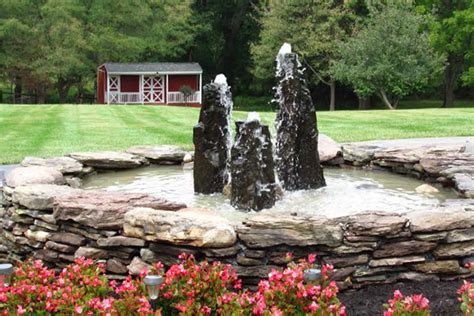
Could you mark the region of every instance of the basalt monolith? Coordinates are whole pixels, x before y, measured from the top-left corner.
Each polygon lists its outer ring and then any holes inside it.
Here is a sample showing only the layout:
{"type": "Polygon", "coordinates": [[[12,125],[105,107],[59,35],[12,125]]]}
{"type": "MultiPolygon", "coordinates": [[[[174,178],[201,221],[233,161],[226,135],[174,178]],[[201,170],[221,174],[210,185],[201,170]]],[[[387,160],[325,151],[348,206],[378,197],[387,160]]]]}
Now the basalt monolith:
{"type": "Polygon", "coordinates": [[[318,133],[315,109],[304,76],[304,71],[298,59],[298,55],[292,52],[289,44],[285,43],[280,50],[276,59],[277,64],[276,75],[278,83],[275,89],[275,97],[273,101],[277,108],[276,125],[276,168],[279,179],[284,189],[289,190],[316,189],[326,185],[318,153],[318,133]]]}
{"type": "Polygon", "coordinates": [[[195,148],[194,163],[194,189],[196,193],[210,194],[215,193],[221,193],[224,187],[229,180],[228,161],[230,150],[231,139],[230,118],[232,107],[232,96],[224,75],[218,75],[214,81],[208,84],[203,87],[203,101],[198,124],[194,127],[193,134],[193,140],[195,148]]]}
{"type": "Polygon", "coordinates": [[[279,186],[275,181],[275,176],[272,145],[270,133],[268,126],[262,125],[257,113],[249,113],[247,120],[236,122],[236,138],[231,150],[231,174],[232,178],[231,193],[231,205],[238,209],[259,211],[265,208],[271,208],[275,203],[281,190],[279,186]]]}

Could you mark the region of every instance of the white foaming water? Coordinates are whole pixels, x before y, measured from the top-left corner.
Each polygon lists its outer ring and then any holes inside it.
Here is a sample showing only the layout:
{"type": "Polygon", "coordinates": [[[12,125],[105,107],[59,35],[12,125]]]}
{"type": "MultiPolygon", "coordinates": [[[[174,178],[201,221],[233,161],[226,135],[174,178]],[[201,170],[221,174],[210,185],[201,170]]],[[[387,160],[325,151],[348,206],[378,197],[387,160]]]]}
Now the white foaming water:
{"type": "MultiPolygon", "coordinates": [[[[293,213],[301,215],[322,215],[330,217],[338,217],[366,211],[406,212],[423,209],[432,209],[448,198],[456,198],[455,193],[449,190],[441,189],[439,193],[431,195],[423,195],[415,192],[415,188],[424,182],[392,173],[346,169],[325,169],[326,187],[316,190],[285,192],[283,199],[277,202],[274,207],[260,212],[274,216],[293,213]]],[[[198,207],[207,208],[235,223],[239,223],[256,212],[245,213],[234,209],[230,204],[229,199],[221,194],[207,195],[195,195],[193,187],[193,172],[180,166],[151,166],[143,168],[118,172],[110,172],[96,175],[91,177],[84,182],[84,189],[101,189],[109,191],[127,191],[153,194],[174,201],[184,202],[190,207],[198,207]]]]}
{"type": "Polygon", "coordinates": [[[226,86],[228,85],[227,82],[226,76],[223,74],[219,74],[215,77],[214,82],[215,83],[220,85],[224,85],[226,86]]]}

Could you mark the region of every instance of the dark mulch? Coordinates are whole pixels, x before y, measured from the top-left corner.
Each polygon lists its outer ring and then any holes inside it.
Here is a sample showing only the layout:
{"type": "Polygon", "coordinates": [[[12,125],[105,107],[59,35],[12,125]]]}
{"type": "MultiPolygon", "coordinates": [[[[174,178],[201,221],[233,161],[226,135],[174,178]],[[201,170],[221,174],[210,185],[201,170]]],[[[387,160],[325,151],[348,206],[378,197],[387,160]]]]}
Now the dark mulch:
{"type": "Polygon", "coordinates": [[[393,292],[398,289],[405,295],[422,294],[429,299],[430,303],[431,315],[435,316],[442,315],[457,316],[462,314],[459,308],[460,305],[457,299],[457,292],[463,281],[455,280],[457,281],[434,282],[436,281],[422,282],[409,282],[381,285],[375,285],[365,288],[357,290],[347,290],[338,294],[339,299],[346,307],[347,315],[352,316],[379,315],[383,315],[383,304],[393,297],[393,292]]]}

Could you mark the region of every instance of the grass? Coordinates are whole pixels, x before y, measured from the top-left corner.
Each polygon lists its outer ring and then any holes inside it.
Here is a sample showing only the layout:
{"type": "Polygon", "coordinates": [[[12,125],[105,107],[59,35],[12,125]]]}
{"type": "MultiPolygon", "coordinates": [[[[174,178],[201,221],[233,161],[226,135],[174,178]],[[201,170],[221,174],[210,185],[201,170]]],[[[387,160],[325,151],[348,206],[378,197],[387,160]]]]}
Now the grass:
{"type": "MultiPolygon", "coordinates": [[[[139,106],[73,105],[0,105],[0,164],[18,163],[26,156],[55,156],[77,151],[102,150],[122,150],[136,144],[174,144],[192,149],[192,128],[198,119],[199,109],[163,106],[139,106]]],[[[352,111],[318,112],[318,130],[340,142],[346,142],[379,139],[455,136],[474,136],[474,108],[464,108],[436,109],[352,111]]],[[[274,112],[262,112],[261,117],[265,123],[273,125],[274,112]]],[[[246,112],[234,111],[234,119],[245,118],[246,112]]]]}

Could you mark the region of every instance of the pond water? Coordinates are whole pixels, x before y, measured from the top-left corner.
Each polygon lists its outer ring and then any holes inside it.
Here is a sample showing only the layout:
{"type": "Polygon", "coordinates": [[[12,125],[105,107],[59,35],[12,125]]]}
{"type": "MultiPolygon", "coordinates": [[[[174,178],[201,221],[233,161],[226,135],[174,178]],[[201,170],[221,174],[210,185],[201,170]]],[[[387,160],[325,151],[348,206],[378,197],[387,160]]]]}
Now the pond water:
{"type": "MultiPolygon", "coordinates": [[[[325,168],[326,187],[315,190],[285,192],[284,196],[273,208],[261,211],[265,213],[278,214],[287,214],[296,212],[298,214],[319,214],[331,217],[342,216],[370,210],[375,211],[402,212],[424,209],[432,209],[448,198],[455,198],[456,194],[452,190],[439,188],[439,193],[429,195],[416,193],[414,189],[425,182],[416,179],[381,171],[370,171],[357,169],[325,168]]],[[[221,194],[216,194],[208,196],[195,194],[193,188],[193,171],[179,166],[150,166],[142,168],[124,171],[102,173],[91,176],[84,181],[83,189],[99,189],[111,191],[123,191],[149,193],[175,201],[184,202],[190,207],[207,208],[233,221],[242,221],[254,212],[237,211],[230,205],[229,199],[221,194]]]]}

